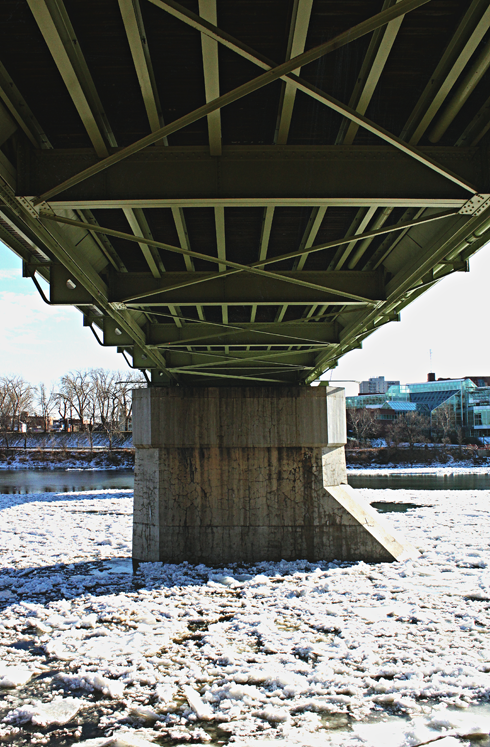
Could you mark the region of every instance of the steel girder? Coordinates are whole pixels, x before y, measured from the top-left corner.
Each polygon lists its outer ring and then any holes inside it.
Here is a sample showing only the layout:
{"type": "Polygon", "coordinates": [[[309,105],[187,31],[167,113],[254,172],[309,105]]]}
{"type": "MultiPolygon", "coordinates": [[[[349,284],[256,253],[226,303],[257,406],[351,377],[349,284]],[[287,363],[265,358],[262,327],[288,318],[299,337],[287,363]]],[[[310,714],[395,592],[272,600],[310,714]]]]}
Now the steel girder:
{"type": "Polygon", "coordinates": [[[486,2],[474,0],[464,15],[434,73],[432,86],[423,92],[400,138],[364,116],[410,12],[430,0],[386,0],[380,13],[317,48],[307,49],[308,24],[316,3],[306,0],[293,0],[285,64],[277,65],[220,29],[216,0],[200,0],[198,17],[172,0],[150,0],[200,33],[205,105],[167,125],[163,121],[161,97],[144,25],[142,6],[137,0],[118,0],[123,26],[152,134],[124,148],[119,147],[82,49],[62,0],[29,0],[33,14],[95,150],[54,148],[5,69],[0,67],[0,96],[4,102],[6,150],[0,152],[0,237],[24,259],[26,276],[40,275],[50,282],[50,303],[73,304],[83,312],[85,325],[101,329],[102,343],[132,354],[134,367],[151,370],[153,384],[196,383],[309,383],[385,322],[398,319],[400,310],[449,273],[467,269],[467,258],[485,242],[489,221],[488,153],[485,144],[474,148],[487,130],[486,123],[470,117],[456,146],[415,147],[479,44],[490,19],[486,2]],[[222,145],[222,108],[276,80],[283,80],[272,145],[222,145]],[[301,68],[367,34],[373,34],[348,106],[298,76],[301,68]],[[287,145],[298,92],[345,117],[334,145],[287,145]],[[220,45],[267,72],[220,95],[220,45]],[[260,237],[246,249],[247,260],[236,261],[231,210],[257,208],[263,210],[260,237]],[[283,210],[304,210],[310,211],[293,250],[270,247],[283,210]],[[168,136],[207,116],[209,146],[169,147],[168,136]],[[188,224],[202,207],[213,210],[214,247],[203,249],[198,236],[191,241],[188,224]],[[156,240],[152,210],[170,213],[178,240],[156,240]],[[338,239],[316,239],[323,229],[353,207],[359,209],[338,239]],[[354,142],[358,128],[380,137],[386,145],[359,145],[354,142]],[[149,272],[133,271],[132,254],[120,242],[143,255],[149,272]],[[108,207],[113,215],[124,215],[126,224],[106,227],[108,207]],[[177,272],[169,259],[177,254],[182,266],[177,272]],[[215,270],[195,269],[205,259],[215,270]],[[463,134],[471,129],[472,143],[463,134]]]}

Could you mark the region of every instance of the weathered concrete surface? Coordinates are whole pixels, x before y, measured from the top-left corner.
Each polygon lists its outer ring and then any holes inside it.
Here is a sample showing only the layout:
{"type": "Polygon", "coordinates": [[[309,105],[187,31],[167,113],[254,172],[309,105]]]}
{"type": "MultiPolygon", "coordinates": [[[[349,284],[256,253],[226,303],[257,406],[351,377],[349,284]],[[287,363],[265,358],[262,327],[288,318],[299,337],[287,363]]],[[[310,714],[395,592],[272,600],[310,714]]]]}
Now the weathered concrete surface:
{"type": "Polygon", "coordinates": [[[133,557],[138,561],[192,562],[212,564],[305,558],[310,560],[331,559],[390,561],[413,552],[400,541],[395,540],[372,508],[356,500],[354,491],[347,487],[344,451],[345,435],[345,407],[343,390],[331,387],[191,388],[145,388],[134,392],[133,438],[136,449],[133,557]]]}

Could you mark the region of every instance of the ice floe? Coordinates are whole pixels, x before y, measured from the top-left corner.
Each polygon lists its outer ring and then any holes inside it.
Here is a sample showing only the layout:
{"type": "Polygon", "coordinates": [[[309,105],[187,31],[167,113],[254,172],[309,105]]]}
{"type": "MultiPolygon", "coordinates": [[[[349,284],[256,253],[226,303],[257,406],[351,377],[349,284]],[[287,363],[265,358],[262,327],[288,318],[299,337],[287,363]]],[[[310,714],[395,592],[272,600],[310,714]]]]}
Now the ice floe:
{"type": "Polygon", "coordinates": [[[249,745],[363,747],[410,747],[435,738],[437,747],[466,744],[490,731],[490,689],[490,651],[488,640],[490,617],[490,491],[359,490],[365,501],[406,502],[414,507],[390,516],[391,523],[421,551],[418,558],[394,564],[295,561],[215,568],[203,566],[143,564],[135,577],[131,573],[131,493],[124,491],[0,496],[0,608],[0,740],[22,746],[36,729],[41,741],[50,729],[61,730],[67,743],[88,747],[146,747],[151,743],[249,745]]]}

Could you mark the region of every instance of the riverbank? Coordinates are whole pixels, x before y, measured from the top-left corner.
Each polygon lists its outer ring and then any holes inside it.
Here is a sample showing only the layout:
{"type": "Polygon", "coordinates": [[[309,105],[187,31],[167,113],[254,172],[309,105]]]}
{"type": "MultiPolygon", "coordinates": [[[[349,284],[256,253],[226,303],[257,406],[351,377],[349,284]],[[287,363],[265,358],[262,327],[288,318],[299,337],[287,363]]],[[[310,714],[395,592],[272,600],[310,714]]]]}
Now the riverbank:
{"type": "Polygon", "coordinates": [[[76,449],[45,449],[33,448],[29,449],[18,448],[14,449],[0,449],[0,470],[57,470],[61,469],[68,470],[107,470],[134,469],[134,449],[128,448],[117,448],[110,450],[105,448],[91,449],[84,448],[76,449]]]}
{"type": "Polygon", "coordinates": [[[98,747],[111,738],[119,745],[232,744],[237,747],[274,744],[278,747],[361,747],[408,747],[448,736],[447,745],[468,745],[468,736],[488,734],[490,724],[484,704],[490,697],[487,631],[490,624],[489,491],[358,491],[367,502],[401,502],[412,506],[404,513],[390,513],[390,523],[419,549],[421,557],[400,563],[284,562],[215,568],[206,566],[143,564],[135,577],[131,571],[132,491],[106,491],[64,494],[0,495],[0,549],[3,561],[0,571],[0,684],[9,685],[0,699],[0,739],[15,747],[31,744],[79,744],[98,747]]]}
{"type": "Polygon", "coordinates": [[[452,445],[444,446],[436,444],[427,444],[411,448],[405,447],[392,447],[346,448],[346,461],[348,469],[360,469],[383,468],[387,469],[408,468],[440,468],[453,469],[479,467],[490,467],[490,448],[479,448],[473,445],[456,446],[452,445]]]}
{"type": "MultiPolygon", "coordinates": [[[[346,449],[346,462],[349,471],[372,470],[432,471],[436,470],[455,471],[479,469],[486,470],[490,469],[490,449],[477,449],[473,447],[456,447],[452,449],[433,448],[405,449],[376,448],[354,449],[346,449]]],[[[59,447],[53,448],[27,447],[19,446],[7,449],[0,447],[0,470],[23,469],[51,470],[56,469],[84,469],[88,470],[115,469],[134,469],[134,449],[130,446],[109,449],[107,444],[99,445],[90,450],[86,445],[76,448],[59,447]]]]}

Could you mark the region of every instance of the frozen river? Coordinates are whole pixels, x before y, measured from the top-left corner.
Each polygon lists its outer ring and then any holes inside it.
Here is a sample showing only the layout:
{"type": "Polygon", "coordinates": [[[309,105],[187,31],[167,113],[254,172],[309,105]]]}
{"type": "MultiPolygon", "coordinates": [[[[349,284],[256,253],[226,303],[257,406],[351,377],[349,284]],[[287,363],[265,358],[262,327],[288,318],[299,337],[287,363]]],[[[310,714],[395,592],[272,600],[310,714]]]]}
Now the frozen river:
{"type": "MultiPolygon", "coordinates": [[[[1,469],[0,474],[0,494],[24,494],[42,492],[70,492],[79,491],[134,488],[134,471],[130,469],[93,470],[89,469],[51,469],[47,470],[21,469],[1,469]]],[[[455,471],[421,468],[417,470],[408,468],[404,470],[348,470],[349,485],[356,488],[444,490],[470,490],[477,489],[490,490],[490,471],[479,470],[455,471]]]]}
{"type": "Polygon", "coordinates": [[[360,494],[367,502],[405,504],[404,511],[389,514],[390,523],[421,551],[418,559],[394,564],[284,562],[214,568],[204,566],[145,564],[136,577],[130,572],[132,492],[120,490],[0,495],[0,741],[9,745],[44,744],[60,747],[76,744],[94,747],[135,745],[228,744],[232,747],[270,746],[411,747],[436,740],[437,747],[468,745],[489,730],[490,662],[489,631],[490,617],[490,490],[361,489],[360,494]]]}

